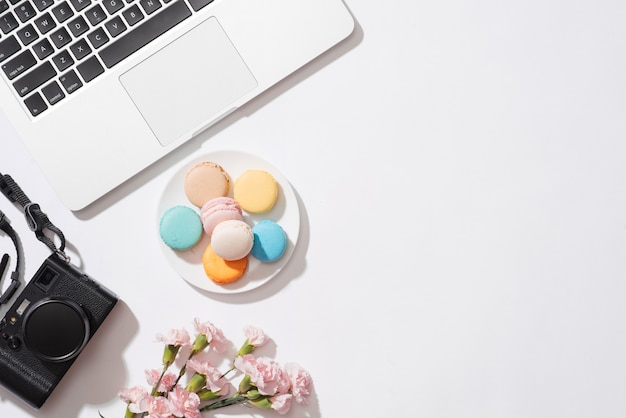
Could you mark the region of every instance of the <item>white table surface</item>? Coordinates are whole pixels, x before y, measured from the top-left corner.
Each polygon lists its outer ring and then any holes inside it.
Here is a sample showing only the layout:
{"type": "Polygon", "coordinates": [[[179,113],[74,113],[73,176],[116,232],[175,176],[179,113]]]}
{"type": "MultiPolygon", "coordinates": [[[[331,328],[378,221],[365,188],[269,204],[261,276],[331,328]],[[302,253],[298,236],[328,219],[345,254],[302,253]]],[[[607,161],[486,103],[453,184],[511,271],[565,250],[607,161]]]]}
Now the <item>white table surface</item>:
{"type": "MultiPolygon", "coordinates": [[[[433,2],[392,0],[385,2],[353,1],[348,3],[359,25],[352,37],[241,110],[83,211],[73,213],[63,207],[5,119],[0,117],[0,172],[11,174],[63,231],[86,272],[115,291],[122,301],[40,411],[30,409],[1,388],[0,416],[62,418],[122,417],[125,405],[115,397],[120,388],[144,383],[143,369],[159,367],[161,349],[155,334],[190,325],[195,317],[215,323],[238,346],[243,327],[251,323],[260,327],[276,342],[263,351],[281,362],[296,361],[311,372],[315,389],[308,406],[295,405],[287,416],[319,418],[374,417],[604,417],[626,417],[626,118],[626,3],[617,0],[508,2],[479,0],[433,2]],[[301,236],[291,260],[274,280],[249,293],[217,297],[198,291],[177,276],[161,254],[155,225],[158,199],[167,181],[184,160],[214,150],[244,150],[270,161],[290,180],[301,205],[301,236]]],[[[20,234],[26,253],[28,279],[49,252],[31,234],[17,209],[5,201],[0,206],[20,234]]],[[[219,411],[218,416],[279,416],[271,413],[237,407],[219,411]]],[[[0,251],[13,253],[9,238],[0,238],[0,251]]]]}

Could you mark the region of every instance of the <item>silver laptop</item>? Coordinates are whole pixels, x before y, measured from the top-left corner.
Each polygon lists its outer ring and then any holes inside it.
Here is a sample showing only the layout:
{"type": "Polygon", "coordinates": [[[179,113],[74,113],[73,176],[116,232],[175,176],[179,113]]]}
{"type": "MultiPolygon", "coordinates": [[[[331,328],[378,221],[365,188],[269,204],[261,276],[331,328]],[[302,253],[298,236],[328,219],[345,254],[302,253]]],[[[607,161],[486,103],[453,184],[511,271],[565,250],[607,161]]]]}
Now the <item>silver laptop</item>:
{"type": "Polygon", "coordinates": [[[65,205],[72,210],[82,209],[143,169],[344,39],[353,31],[354,22],[342,0],[0,0],[0,106],[12,123],[65,205]]]}

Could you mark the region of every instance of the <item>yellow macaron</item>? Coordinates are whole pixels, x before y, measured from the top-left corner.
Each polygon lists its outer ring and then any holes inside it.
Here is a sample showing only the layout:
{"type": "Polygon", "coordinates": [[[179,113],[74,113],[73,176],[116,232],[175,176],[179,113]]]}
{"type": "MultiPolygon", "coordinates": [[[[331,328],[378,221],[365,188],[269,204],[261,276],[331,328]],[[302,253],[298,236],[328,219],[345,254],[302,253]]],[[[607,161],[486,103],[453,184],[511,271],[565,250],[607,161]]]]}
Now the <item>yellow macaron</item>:
{"type": "Polygon", "coordinates": [[[263,213],[268,212],[272,209],[276,202],[278,197],[278,184],[272,174],[264,170],[255,170],[251,169],[243,172],[236,180],[233,187],[233,195],[234,199],[240,206],[244,210],[251,213],[263,213]]]}

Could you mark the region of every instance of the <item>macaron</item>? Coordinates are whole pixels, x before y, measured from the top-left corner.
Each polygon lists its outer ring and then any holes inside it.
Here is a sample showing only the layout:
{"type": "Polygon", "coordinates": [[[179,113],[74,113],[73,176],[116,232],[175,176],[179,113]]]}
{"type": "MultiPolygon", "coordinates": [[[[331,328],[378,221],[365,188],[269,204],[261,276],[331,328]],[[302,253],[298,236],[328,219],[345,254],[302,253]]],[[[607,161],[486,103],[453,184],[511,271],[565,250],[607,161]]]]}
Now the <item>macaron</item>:
{"type": "Polygon", "coordinates": [[[215,228],[211,237],[211,245],[214,252],[222,258],[229,261],[236,260],[246,257],[250,253],[254,240],[252,230],[248,224],[240,220],[227,220],[218,224],[215,228]]]}
{"type": "Polygon", "coordinates": [[[203,231],[202,223],[198,214],[194,209],[186,206],[179,205],[170,208],[161,216],[159,227],[160,237],[167,246],[175,250],[186,250],[194,246],[201,238],[203,231]]]}
{"type": "Polygon", "coordinates": [[[272,220],[262,220],[253,226],[252,230],[254,238],[254,242],[250,254],[260,261],[268,263],[278,260],[285,252],[287,245],[287,237],[281,226],[272,220]]]}
{"type": "Polygon", "coordinates": [[[217,284],[222,285],[234,282],[242,277],[247,268],[248,262],[248,257],[243,257],[242,259],[230,261],[223,259],[214,252],[210,243],[202,254],[202,262],[205,273],[210,280],[217,284]]]}
{"type": "Polygon", "coordinates": [[[227,195],[230,188],[230,179],[228,173],[219,164],[212,162],[202,162],[190,168],[185,177],[184,184],[184,192],[191,203],[200,208],[208,201],[213,198],[227,195]]]}
{"type": "Polygon", "coordinates": [[[229,220],[235,220],[242,221],[243,219],[242,210],[238,203],[233,199],[229,197],[216,197],[206,202],[201,208],[200,215],[204,230],[210,238],[216,226],[222,222],[229,220]]]}
{"type": "Polygon", "coordinates": [[[233,197],[245,211],[252,213],[263,213],[268,212],[272,209],[276,202],[278,197],[278,185],[272,174],[264,170],[245,170],[236,180],[233,187],[233,197]]]}

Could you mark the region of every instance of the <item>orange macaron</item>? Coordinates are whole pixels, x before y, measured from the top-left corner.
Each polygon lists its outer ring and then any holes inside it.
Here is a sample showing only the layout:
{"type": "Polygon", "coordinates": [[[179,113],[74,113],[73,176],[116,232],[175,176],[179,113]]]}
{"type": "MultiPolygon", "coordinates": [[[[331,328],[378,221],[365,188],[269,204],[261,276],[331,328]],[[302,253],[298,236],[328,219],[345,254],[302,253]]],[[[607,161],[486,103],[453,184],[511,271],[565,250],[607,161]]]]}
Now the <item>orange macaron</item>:
{"type": "Polygon", "coordinates": [[[238,260],[226,260],[216,254],[213,250],[211,245],[209,244],[203,253],[202,258],[202,262],[205,273],[207,277],[217,284],[222,285],[234,282],[242,277],[246,270],[248,265],[248,256],[238,260]]]}

